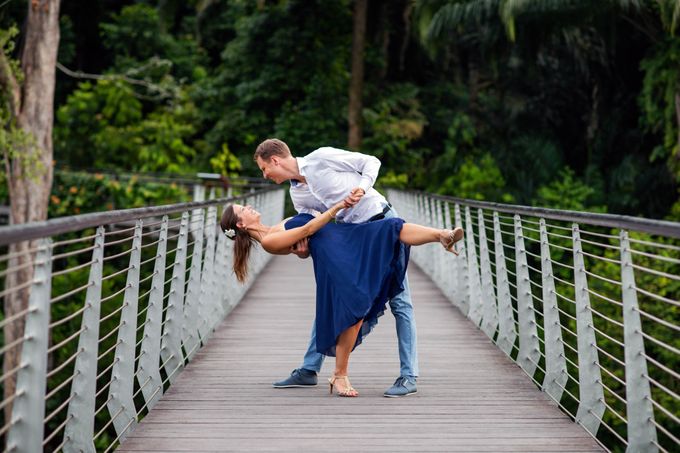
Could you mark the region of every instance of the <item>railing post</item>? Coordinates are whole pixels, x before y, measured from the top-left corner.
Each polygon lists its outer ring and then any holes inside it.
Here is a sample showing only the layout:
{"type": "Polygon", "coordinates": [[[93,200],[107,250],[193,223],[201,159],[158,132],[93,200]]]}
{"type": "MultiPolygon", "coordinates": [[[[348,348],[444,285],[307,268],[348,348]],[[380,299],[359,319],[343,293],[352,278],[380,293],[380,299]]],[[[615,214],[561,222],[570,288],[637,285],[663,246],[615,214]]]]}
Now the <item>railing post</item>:
{"type": "Polygon", "coordinates": [[[588,291],[587,277],[585,271],[585,264],[581,246],[579,227],[574,223],[573,228],[574,271],[577,332],[578,366],[579,376],[579,398],[580,402],[575,420],[579,423],[593,435],[597,434],[601,419],[605,411],[604,398],[598,355],[596,347],[596,340],[588,291]]]}
{"type": "Polygon", "coordinates": [[[71,401],[68,406],[67,417],[64,434],[65,441],[63,449],[67,453],[76,453],[81,452],[94,453],[96,450],[93,442],[96,398],[96,384],[102,283],[105,231],[104,226],[97,227],[88,282],[89,286],[86,293],[85,304],[86,308],[82,314],[81,327],[85,330],[79,335],[78,349],[80,353],[76,359],[73,372],[73,382],[71,388],[71,401]]]}
{"type": "MultiPolygon", "coordinates": [[[[198,227],[200,221],[202,226],[203,213],[203,209],[199,208],[191,210],[191,215],[190,230],[194,239],[198,237],[198,232],[201,231],[198,227]]],[[[205,201],[205,186],[201,184],[194,184],[193,191],[193,201],[205,201]]]]}
{"type": "Polygon", "coordinates": [[[496,295],[494,289],[491,269],[489,249],[487,239],[485,222],[483,210],[478,208],[478,217],[480,249],[481,283],[481,293],[483,297],[483,312],[482,329],[491,340],[493,340],[498,324],[496,295]]]}
{"type": "MultiPolygon", "coordinates": [[[[467,248],[465,245],[467,238],[463,242],[463,246],[459,251],[459,255],[456,260],[456,266],[458,293],[459,297],[455,302],[463,314],[468,315],[470,310],[470,281],[468,269],[467,248]]],[[[456,204],[454,208],[455,223],[458,225],[463,226],[460,204],[456,204]]],[[[466,229],[466,236],[468,233],[466,229]]]]}
{"type": "Polygon", "coordinates": [[[148,410],[152,409],[162,394],[162,383],[159,366],[160,358],[160,347],[161,327],[163,308],[164,288],[166,265],[166,259],[168,224],[168,217],[164,215],[161,225],[153,274],[147,309],[137,375],[138,381],[148,410]]]}
{"type": "Polygon", "coordinates": [[[638,305],[633,265],[628,234],[624,229],[620,231],[621,260],[621,274],[624,332],[627,417],[627,452],[657,452],[657,435],[654,420],[654,414],[646,361],[642,328],[638,305]]]}
{"type": "MultiPolygon", "coordinates": [[[[446,281],[447,283],[445,268],[446,259],[448,258],[445,253],[441,253],[441,248],[440,244],[431,244],[432,246],[433,252],[436,252],[435,257],[435,263],[436,269],[435,274],[437,286],[443,291],[446,291],[446,281]]],[[[441,200],[435,200],[436,208],[436,224],[435,228],[441,229],[444,228],[443,207],[441,200]]]]}
{"type": "Polygon", "coordinates": [[[183,343],[186,354],[187,360],[190,360],[197,351],[201,341],[198,337],[198,326],[200,286],[202,266],[204,228],[204,212],[202,208],[198,213],[192,211],[192,226],[194,241],[190,273],[189,278],[184,305],[183,343]]]}
{"type": "Polygon", "coordinates": [[[49,336],[52,265],[52,242],[48,237],[38,241],[38,250],[36,254],[33,281],[31,285],[21,353],[21,369],[17,372],[16,393],[17,397],[13,404],[11,425],[7,440],[7,450],[22,453],[30,453],[43,451],[45,405],[47,362],[47,355],[49,336]]]}
{"type": "MultiPolygon", "coordinates": [[[[429,198],[423,194],[423,202],[424,214],[423,218],[426,225],[432,227],[432,223],[431,206],[429,198]]],[[[432,260],[426,259],[428,260],[421,260],[421,262],[428,274],[432,274],[433,270],[432,260]]]]}
{"type": "Polygon", "coordinates": [[[568,379],[565,355],[558,309],[550,250],[545,219],[540,218],[540,225],[542,287],[544,340],[545,344],[545,357],[546,371],[542,385],[542,389],[554,400],[559,403],[568,379]]]}
{"type": "Polygon", "coordinates": [[[515,320],[512,307],[512,303],[503,242],[501,227],[498,213],[494,211],[494,229],[496,273],[499,327],[499,333],[496,342],[500,349],[510,357],[517,335],[515,327],[515,320]]]}
{"type": "Polygon", "coordinates": [[[205,226],[206,248],[205,255],[201,277],[198,304],[198,323],[200,338],[204,343],[212,330],[212,323],[210,317],[212,313],[211,305],[214,301],[212,291],[212,284],[214,268],[216,237],[216,206],[210,206],[207,211],[207,216],[205,226]]]}
{"type": "Polygon", "coordinates": [[[515,237],[516,275],[517,299],[517,303],[520,345],[517,358],[517,362],[529,376],[533,376],[535,372],[540,356],[539,344],[529,275],[522,223],[521,219],[519,215],[514,215],[515,237]]]}
{"type": "Polygon", "coordinates": [[[224,254],[226,250],[226,237],[215,224],[216,243],[214,263],[210,286],[211,302],[210,329],[214,330],[224,317],[225,313],[223,301],[225,294],[223,287],[229,267],[228,264],[224,258],[224,254]]]}
{"type": "Polygon", "coordinates": [[[221,231],[218,234],[218,248],[219,252],[217,257],[219,265],[218,270],[220,271],[215,274],[216,280],[216,289],[218,306],[217,306],[220,322],[227,314],[227,304],[229,293],[229,284],[231,271],[231,267],[228,252],[230,239],[229,241],[221,231]]]}
{"type": "Polygon", "coordinates": [[[185,280],[189,220],[189,213],[185,211],[182,215],[173,268],[168,304],[161,343],[160,353],[168,379],[171,385],[177,375],[176,372],[183,366],[184,360],[181,347],[183,318],[183,307],[185,280]]]}
{"type": "Polygon", "coordinates": [[[469,303],[469,311],[468,316],[478,328],[482,318],[482,304],[480,276],[475,243],[471,213],[468,205],[465,209],[466,215],[466,227],[467,245],[468,271],[469,295],[468,299],[469,303]]]}
{"type": "Polygon", "coordinates": [[[134,374],[138,306],[139,284],[143,222],[140,220],[136,222],[126,286],[118,331],[117,342],[109,389],[107,406],[120,443],[124,440],[129,428],[133,427],[137,419],[137,414],[133,398],[134,374]]]}
{"type": "Polygon", "coordinates": [[[233,251],[234,241],[226,240],[225,245],[224,257],[226,264],[225,268],[226,272],[223,289],[225,293],[224,297],[222,299],[223,309],[225,316],[235,307],[237,300],[237,288],[239,286],[232,268],[233,251]]]}
{"type": "MultiPolygon", "coordinates": [[[[443,263],[445,267],[443,271],[443,275],[445,280],[446,295],[451,301],[455,303],[458,297],[457,289],[458,289],[454,278],[457,278],[456,271],[457,264],[456,263],[458,257],[447,253],[443,258],[443,263]]],[[[444,202],[444,228],[448,229],[452,229],[451,212],[449,202],[444,202]]],[[[458,247],[457,243],[454,247],[458,247]]]]}

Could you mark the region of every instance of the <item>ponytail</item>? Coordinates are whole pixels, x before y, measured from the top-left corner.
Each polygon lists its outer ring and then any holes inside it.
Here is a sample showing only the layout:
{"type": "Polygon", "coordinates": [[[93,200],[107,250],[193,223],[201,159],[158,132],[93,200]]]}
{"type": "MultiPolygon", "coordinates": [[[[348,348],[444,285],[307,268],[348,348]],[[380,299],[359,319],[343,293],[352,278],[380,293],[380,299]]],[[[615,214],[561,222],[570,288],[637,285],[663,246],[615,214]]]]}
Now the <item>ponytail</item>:
{"type": "Polygon", "coordinates": [[[256,241],[244,230],[237,227],[238,217],[235,213],[232,205],[228,205],[223,212],[220,223],[222,230],[226,236],[235,242],[234,247],[233,266],[233,270],[239,282],[244,283],[248,274],[248,261],[251,249],[253,245],[256,241]]]}

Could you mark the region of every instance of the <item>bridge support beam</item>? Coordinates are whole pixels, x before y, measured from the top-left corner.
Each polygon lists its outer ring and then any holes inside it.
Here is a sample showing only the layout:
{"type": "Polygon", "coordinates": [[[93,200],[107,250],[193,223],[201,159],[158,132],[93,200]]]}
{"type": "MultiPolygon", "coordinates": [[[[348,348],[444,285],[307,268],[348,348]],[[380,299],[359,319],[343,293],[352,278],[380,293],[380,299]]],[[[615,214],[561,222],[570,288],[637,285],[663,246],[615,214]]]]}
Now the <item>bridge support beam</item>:
{"type": "Polygon", "coordinates": [[[203,250],[204,228],[204,210],[202,209],[197,212],[192,212],[192,232],[194,239],[191,267],[184,305],[183,342],[184,347],[187,358],[189,361],[198,350],[200,345],[200,340],[198,330],[198,309],[200,294],[200,286],[202,267],[203,250]]]}
{"type": "Polygon", "coordinates": [[[189,217],[189,213],[185,211],[182,215],[174,263],[165,321],[161,341],[160,354],[168,381],[172,384],[179,371],[184,366],[184,359],[181,346],[182,338],[183,312],[187,250],[189,217]]]}
{"type": "Polygon", "coordinates": [[[164,216],[162,220],[157,247],[154,269],[145,320],[137,377],[146,404],[147,410],[151,410],[162,394],[163,389],[159,367],[160,363],[160,345],[166,266],[166,257],[168,226],[168,217],[164,216]]]}
{"type": "Polygon", "coordinates": [[[573,238],[575,294],[577,333],[578,366],[579,378],[579,405],[575,420],[594,436],[596,435],[605,410],[604,395],[596,343],[596,339],[590,303],[584,257],[582,251],[579,228],[575,223],[572,228],[573,238]]]}
{"type": "Polygon", "coordinates": [[[66,424],[64,433],[65,441],[63,449],[67,453],[92,453],[96,451],[93,440],[94,431],[96,396],[96,385],[100,321],[105,229],[101,226],[97,229],[88,282],[89,286],[86,293],[85,304],[86,308],[83,313],[81,324],[83,331],[79,336],[78,349],[79,354],[75,362],[73,382],[71,388],[71,400],[69,404],[66,424]]]}
{"type": "Polygon", "coordinates": [[[545,350],[545,359],[546,371],[542,385],[542,389],[554,400],[559,403],[563,394],[568,378],[560,320],[549,244],[545,219],[540,219],[541,266],[542,280],[543,321],[545,350]]]}
{"type": "Polygon", "coordinates": [[[515,318],[513,313],[511,296],[502,234],[498,212],[494,212],[494,238],[496,279],[498,300],[499,333],[496,342],[500,349],[509,356],[511,355],[517,336],[515,325],[515,318]]]}
{"type": "Polygon", "coordinates": [[[467,205],[465,210],[466,216],[467,255],[468,285],[468,291],[469,310],[468,317],[475,325],[479,327],[482,319],[482,300],[480,276],[476,250],[475,237],[472,222],[470,207],[467,205]]]}
{"type": "Polygon", "coordinates": [[[621,271],[625,356],[625,362],[627,417],[628,426],[627,435],[628,446],[626,451],[631,453],[641,451],[654,453],[658,451],[656,428],[654,422],[654,414],[647,367],[641,321],[638,306],[635,278],[628,233],[623,229],[620,234],[621,252],[621,271]]]}
{"type": "Polygon", "coordinates": [[[529,274],[522,222],[519,215],[514,215],[515,242],[516,280],[516,289],[520,344],[518,355],[516,361],[530,377],[534,376],[540,357],[540,353],[533,299],[529,274]]]}
{"type": "Polygon", "coordinates": [[[498,326],[497,305],[492,276],[489,249],[486,232],[486,228],[483,210],[478,208],[478,225],[480,249],[481,285],[481,290],[483,309],[482,331],[493,341],[498,326]]]}
{"type": "Polygon", "coordinates": [[[7,451],[22,453],[38,452],[43,450],[46,383],[50,314],[52,259],[52,242],[48,237],[39,241],[35,261],[34,279],[31,285],[23,342],[21,346],[21,368],[17,373],[16,393],[17,397],[13,404],[11,425],[7,440],[7,451]]]}
{"type": "Polygon", "coordinates": [[[143,220],[138,220],[135,227],[122,309],[121,314],[110,384],[109,388],[107,405],[117,436],[117,440],[121,442],[125,439],[127,433],[133,429],[137,421],[137,412],[134,404],[133,393],[135,366],[136,334],[138,307],[142,235],[143,220]]]}

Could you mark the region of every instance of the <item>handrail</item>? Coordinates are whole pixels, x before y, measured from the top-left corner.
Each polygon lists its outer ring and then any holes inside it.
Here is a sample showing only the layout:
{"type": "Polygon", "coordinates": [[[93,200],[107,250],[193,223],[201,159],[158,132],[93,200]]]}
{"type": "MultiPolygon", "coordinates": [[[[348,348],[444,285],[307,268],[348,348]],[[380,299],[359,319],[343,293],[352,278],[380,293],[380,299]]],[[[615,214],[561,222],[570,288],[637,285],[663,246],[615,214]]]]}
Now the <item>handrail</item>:
{"type": "Polygon", "coordinates": [[[660,220],[649,219],[623,215],[585,212],[516,205],[457,198],[456,197],[412,191],[407,191],[415,195],[427,195],[430,199],[493,211],[530,216],[589,225],[630,230],[675,238],[680,238],[680,223],[660,220]]]}
{"type": "MultiPolygon", "coordinates": [[[[116,210],[117,211],[91,213],[57,218],[45,221],[0,227],[0,246],[13,243],[72,232],[104,224],[119,223],[154,216],[161,216],[190,210],[199,209],[229,201],[236,201],[245,199],[249,194],[232,197],[228,197],[205,201],[188,202],[162,206],[157,206],[116,210]]],[[[261,189],[261,193],[279,190],[281,189],[275,186],[261,189]]]]}
{"type": "Polygon", "coordinates": [[[456,307],[473,322],[573,419],[607,449],[651,452],[680,450],[680,441],[672,433],[678,432],[677,404],[677,372],[680,356],[675,339],[680,326],[675,312],[680,294],[670,286],[680,280],[680,223],[607,215],[491,203],[412,191],[389,190],[388,199],[404,219],[438,228],[465,227],[465,239],[458,245],[460,256],[436,253],[432,244],[411,250],[412,259],[429,275],[456,307]]]}
{"type": "Polygon", "coordinates": [[[232,244],[217,226],[222,205],[233,202],[250,203],[262,213],[263,223],[274,224],[283,218],[284,191],[276,185],[264,189],[233,197],[155,207],[139,208],[59,218],[37,223],[0,228],[0,244],[10,244],[10,252],[0,257],[0,280],[5,282],[3,294],[14,310],[3,314],[4,344],[0,341],[0,357],[5,365],[0,381],[6,390],[0,403],[0,435],[6,451],[20,452],[53,451],[96,451],[95,446],[109,452],[125,439],[207,340],[218,323],[235,307],[271,256],[258,247],[251,254],[249,279],[242,286],[231,271],[232,244]]]}

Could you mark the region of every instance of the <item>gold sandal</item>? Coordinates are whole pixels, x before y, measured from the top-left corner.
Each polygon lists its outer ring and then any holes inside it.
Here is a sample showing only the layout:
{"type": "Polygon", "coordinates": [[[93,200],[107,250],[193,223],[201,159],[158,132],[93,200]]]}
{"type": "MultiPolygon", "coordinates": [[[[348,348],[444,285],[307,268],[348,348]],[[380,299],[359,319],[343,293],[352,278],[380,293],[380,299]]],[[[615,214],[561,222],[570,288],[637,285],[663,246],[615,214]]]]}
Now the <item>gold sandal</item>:
{"type": "Polygon", "coordinates": [[[454,228],[456,229],[450,230],[447,243],[441,242],[445,249],[449,252],[453,253],[456,255],[460,254],[455,250],[454,246],[456,242],[460,241],[463,237],[463,228],[459,227],[454,228]]]}
{"type": "Polygon", "coordinates": [[[359,395],[357,391],[352,387],[350,382],[347,376],[338,376],[334,375],[328,379],[330,386],[329,393],[333,395],[333,388],[336,380],[340,379],[344,381],[346,386],[345,390],[336,392],[339,397],[358,397],[359,395]]]}

